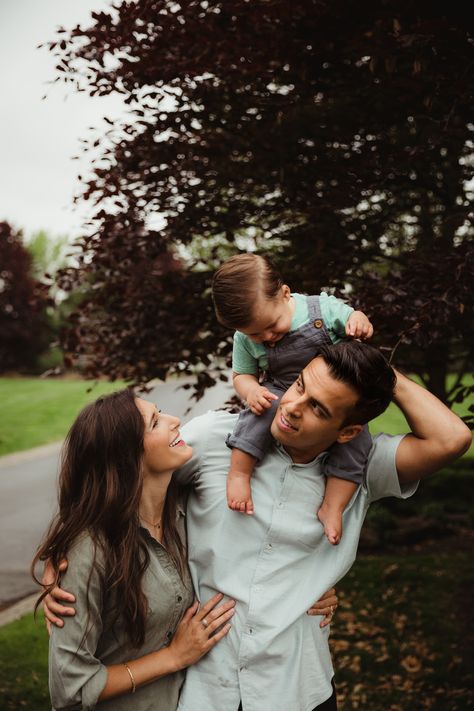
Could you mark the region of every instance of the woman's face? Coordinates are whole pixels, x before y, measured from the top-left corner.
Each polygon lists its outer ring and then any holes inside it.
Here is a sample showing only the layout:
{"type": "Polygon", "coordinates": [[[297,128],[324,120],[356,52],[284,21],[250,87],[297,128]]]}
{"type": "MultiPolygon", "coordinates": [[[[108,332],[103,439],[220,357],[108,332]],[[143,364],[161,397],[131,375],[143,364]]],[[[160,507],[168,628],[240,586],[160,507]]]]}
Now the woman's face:
{"type": "Polygon", "coordinates": [[[190,459],[192,455],[192,448],[186,444],[180,435],[179,429],[180,423],[179,418],[159,412],[151,402],[137,398],[136,403],[144,419],[145,424],[144,445],[144,463],[145,473],[153,475],[172,472],[177,469],[190,459]]]}

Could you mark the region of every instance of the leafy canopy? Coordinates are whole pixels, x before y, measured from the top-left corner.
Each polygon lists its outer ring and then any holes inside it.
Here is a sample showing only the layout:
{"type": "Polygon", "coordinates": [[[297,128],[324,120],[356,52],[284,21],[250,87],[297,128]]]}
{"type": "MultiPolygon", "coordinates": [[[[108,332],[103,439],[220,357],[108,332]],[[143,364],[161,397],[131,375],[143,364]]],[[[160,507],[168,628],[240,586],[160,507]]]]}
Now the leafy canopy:
{"type": "Polygon", "coordinates": [[[82,197],[96,205],[95,218],[83,240],[79,267],[63,271],[62,286],[87,285],[87,298],[66,339],[71,353],[88,353],[90,372],[140,381],[201,365],[197,394],[226,368],[220,359],[209,361],[209,354],[228,356],[231,337],[215,323],[209,296],[210,275],[220,259],[242,248],[271,252],[293,289],[316,293],[327,287],[347,294],[374,319],[379,343],[390,350],[397,346],[396,361],[416,369],[434,392],[447,401],[469,394],[459,389],[463,373],[472,367],[472,181],[474,44],[464,4],[402,1],[369,2],[304,0],[202,1],[139,0],[116,2],[109,11],[93,13],[90,26],[61,32],[49,48],[57,55],[59,75],[77,88],[99,95],[122,93],[130,111],[122,122],[111,121],[105,136],[91,141],[90,151],[101,151],[82,197]],[[445,386],[448,369],[458,373],[459,381],[449,394],[445,386]]]}

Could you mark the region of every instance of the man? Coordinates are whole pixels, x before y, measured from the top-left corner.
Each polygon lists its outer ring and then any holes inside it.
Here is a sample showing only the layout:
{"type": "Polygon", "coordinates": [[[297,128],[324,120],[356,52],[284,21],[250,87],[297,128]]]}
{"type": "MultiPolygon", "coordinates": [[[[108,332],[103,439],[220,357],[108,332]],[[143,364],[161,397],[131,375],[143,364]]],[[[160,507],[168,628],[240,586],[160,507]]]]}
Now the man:
{"type": "Polygon", "coordinates": [[[188,503],[189,562],[198,598],[207,599],[218,590],[237,601],[231,632],[207,656],[188,670],[179,705],[180,711],[312,711],[328,711],[336,708],[332,668],[328,643],[328,628],[321,629],[316,619],[304,615],[312,601],[342,578],[355,560],[361,526],[370,502],[386,496],[408,497],[416,491],[418,478],[430,474],[462,454],[470,446],[471,434],[461,420],[426,390],[399,374],[395,375],[376,348],[351,341],[323,349],[281,399],[271,430],[276,442],[256,470],[253,478],[254,517],[240,517],[226,507],[225,486],[230,454],[224,445],[225,437],[234,428],[235,416],[220,412],[209,413],[190,422],[183,430],[184,439],[195,449],[192,460],[176,474],[181,482],[194,484],[188,503]],[[382,435],[376,436],[368,462],[365,483],[356,491],[344,514],[344,532],[339,547],[330,546],[315,513],[325,493],[321,465],[327,449],[334,441],[345,442],[356,436],[364,423],[384,410],[393,395],[412,429],[410,435],[393,437],[382,435]]]}

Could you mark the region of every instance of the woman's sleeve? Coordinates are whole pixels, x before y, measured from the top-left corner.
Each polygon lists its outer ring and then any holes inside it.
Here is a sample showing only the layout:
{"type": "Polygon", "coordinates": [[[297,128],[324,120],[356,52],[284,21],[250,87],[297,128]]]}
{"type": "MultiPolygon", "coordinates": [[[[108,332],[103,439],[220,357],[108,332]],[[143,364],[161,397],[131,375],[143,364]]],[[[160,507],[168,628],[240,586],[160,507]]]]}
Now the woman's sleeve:
{"type": "Polygon", "coordinates": [[[102,620],[102,589],[99,572],[93,564],[94,546],[90,538],[84,537],[74,545],[73,549],[68,553],[68,569],[61,579],[61,586],[74,594],[76,599],[75,607],[76,613],[74,617],[66,618],[64,626],[60,628],[53,626],[49,644],[49,682],[52,705],[55,710],[66,709],[94,709],[107,680],[107,668],[95,655],[103,627],[102,620]]]}

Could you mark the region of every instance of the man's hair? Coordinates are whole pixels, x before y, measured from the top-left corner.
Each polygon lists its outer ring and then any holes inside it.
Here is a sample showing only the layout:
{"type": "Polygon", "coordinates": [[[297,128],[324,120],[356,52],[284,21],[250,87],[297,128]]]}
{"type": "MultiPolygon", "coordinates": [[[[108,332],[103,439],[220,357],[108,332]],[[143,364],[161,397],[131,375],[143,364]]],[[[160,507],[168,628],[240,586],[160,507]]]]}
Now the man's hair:
{"type": "Polygon", "coordinates": [[[346,341],[330,346],[322,346],[317,355],[323,358],[329,369],[330,374],[336,379],[353,388],[358,394],[358,400],[346,417],[343,426],[355,424],[365,424],[385,411],[392,399],[396,382],[395,373],[380,351],[375,347],[355,341],[346,341]]]}
{"type": "Polygon", "coordinates": [[[231,257],[215,273],[212,283],[212,295],[217,319],[224,326],[234,329],[244,328],[249,325],[253,317],[253,309],[258,298],[262,296],[269,301],[276,296],[283,285],[282,277],[269,258],[251,253],[246,253],[231,257]]]}

